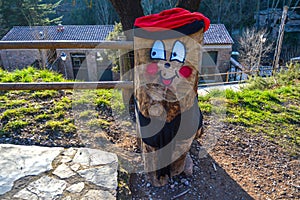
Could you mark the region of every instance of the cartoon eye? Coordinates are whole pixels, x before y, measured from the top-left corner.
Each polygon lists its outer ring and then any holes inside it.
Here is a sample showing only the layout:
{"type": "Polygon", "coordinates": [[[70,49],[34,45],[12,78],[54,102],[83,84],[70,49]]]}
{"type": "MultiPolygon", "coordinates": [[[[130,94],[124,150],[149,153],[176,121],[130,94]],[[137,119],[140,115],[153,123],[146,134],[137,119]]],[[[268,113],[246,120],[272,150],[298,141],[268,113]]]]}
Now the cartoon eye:
{"type": "Polygon", "coordinates": [[[153,59],[166,60],[166,55],[165,51],[164,44],[161,40],[156,40],[153,45],[150,53],[150,58],[153,59]]]}
{"type": "Polygon", "coordinates": [[[185,58],[186,54],[186,52],[185,47],[183,43],[179,41],[176,41],[173,47],[173,49],[171,55],[170,61],[175,61],[175,60],[179,62],[184,63],[185,58]]]}

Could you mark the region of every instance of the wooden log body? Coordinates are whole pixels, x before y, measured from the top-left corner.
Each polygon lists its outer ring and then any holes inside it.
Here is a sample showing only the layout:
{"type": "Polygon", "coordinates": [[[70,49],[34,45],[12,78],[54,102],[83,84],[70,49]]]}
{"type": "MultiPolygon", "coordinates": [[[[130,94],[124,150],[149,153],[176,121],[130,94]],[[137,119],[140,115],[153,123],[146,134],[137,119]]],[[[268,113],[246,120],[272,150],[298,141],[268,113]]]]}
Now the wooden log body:
{"type": "MultiPolygon", "coordinates": [[[[182,37],[161,40],[147,39],[138,37],[134,37],[135,62],[134,75],[134,93],[136,101],[136,107],[141,114],[145,117],[158,119],[166,123],[170,123],[179,115],[187,111],[195,106],[195,99],[197,95],[199,64],[201,59],[201,44],[203,40],[203,28],[199,31],[190,35],[182,35],[182,37]]],[[[193,135],[187,138],[182,139],[178,138],[172,141],[162,148],[149,145],[142,141],[145,166],[145,171],[149,173],[149,178],[153,185],[158,186],[165,185],[170,177],[177,175],[183,172],[187,161],[191,157],[187,157],[191,144],[198,129],[195,129],[193,135]],[[168,166],[169,174],[165,176],[159,176],[158,171],[167,166],[168,166]],[[162,155],[168,158],[169,163],[164,163],[162,155]]],[[[140,122],[137,119],[137,131],[141,132],[140,122]]],[[[191,118],[190,120],[200,120],[191,118]]]]}

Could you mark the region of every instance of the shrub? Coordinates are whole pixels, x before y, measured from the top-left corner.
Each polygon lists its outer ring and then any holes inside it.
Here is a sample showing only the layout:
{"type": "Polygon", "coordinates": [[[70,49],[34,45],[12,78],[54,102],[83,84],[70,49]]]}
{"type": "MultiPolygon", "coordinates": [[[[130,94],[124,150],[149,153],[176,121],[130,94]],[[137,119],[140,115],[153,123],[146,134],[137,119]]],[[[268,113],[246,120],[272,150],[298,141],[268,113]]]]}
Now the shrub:
{"type": "Polygon", "coordinates": [[[287,65],[287,70],[282,69],[277,73],[274,74],[274,76],[264,78],[262,77],[257,76],[253,77],[248,80],[249,85],[245,88],[250,90],[257,89],[263,90],[266,89],[273,89],[277,87],[291,85],[300,81],[300,63],[295,63],[297,64],[291,64],[287,65]]]}

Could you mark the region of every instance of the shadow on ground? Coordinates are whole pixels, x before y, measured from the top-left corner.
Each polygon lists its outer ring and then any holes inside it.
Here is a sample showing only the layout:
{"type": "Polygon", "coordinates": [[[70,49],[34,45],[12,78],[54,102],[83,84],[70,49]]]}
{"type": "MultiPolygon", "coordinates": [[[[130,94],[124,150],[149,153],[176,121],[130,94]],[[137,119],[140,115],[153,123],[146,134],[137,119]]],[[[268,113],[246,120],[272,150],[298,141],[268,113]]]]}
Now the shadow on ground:
{"type": "MultiPolygon", "coordinates": [[[[208,154],[206,154],[206,157],[198,158],[199,152],[191,152],[194,164],[194,173],[192,177],[188,177],[183,174],[175,177],[169,181],[169,184],[160,188],[152,187],[149,183],[145,174],[131,174],[130,183],[132,195],[132,199],[180,199],[195,200],[193,199],[221,200],[249,200],[254,199],[244,190],[243,190],[239,184],[227,174],[225,170],[219,166],[213,158],[208,154]]],[[[120,195],[119,199],[123,199],[120,195]]]]}

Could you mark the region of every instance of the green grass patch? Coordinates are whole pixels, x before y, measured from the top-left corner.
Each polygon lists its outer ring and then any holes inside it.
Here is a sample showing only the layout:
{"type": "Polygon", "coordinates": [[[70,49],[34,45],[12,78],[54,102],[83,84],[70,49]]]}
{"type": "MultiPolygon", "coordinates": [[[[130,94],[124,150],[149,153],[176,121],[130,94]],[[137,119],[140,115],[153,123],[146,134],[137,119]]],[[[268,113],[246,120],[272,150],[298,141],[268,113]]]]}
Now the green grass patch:
{"type": "Polygon", "coordinates": [[[34,91],[32,95],[32,97],[38,99],[36,98],[42,99],[46,99],[56,97],[59,93],[58,91],[54,90],[46,90],[42,91],[34,91]]]}
{"type": "Polygon", "coordinates": [[[226,116],[225,121],[240,126],[244,126],[246,131],[253,134],[259,134],[271,141],[281,146],[293,155],[299,156],[300,152],[299,148],[300,146],[300,85],[299,87],[300,78],[299,74],[300,70],[299,65],[293,66],[288,70],[275,75],[275,77],[265,78],[257,77],[250,81],[249,85],[240,91],[236,92],[229,90],[222,91],[214,90],[207,95],[198,97],[200,108],[205,114],[222,113],[226,112],[226,116]]]}
{"type": "Polygon", "coordinates": [[[79,118],[82,119],[87,119],[96,118],[98,117],[98,113],[94,110],[86,110],[81,112],[80,111],[79,118]]]}
{"type": "Polygon", "coordinates": [[[29,124],[27,121],[19,120],[13,120],[15,121],[10,121],[4,126],[3,130],[6,132],[15,131],[21,129],[25,127],[29,124]]]}
{"type": "Polygon", "coordinates": [[[49,129],[53,131],[60,131],[64,133],[75,133],[76,131],[76,126],[74,124],[73,120],[69,119],[66,119],[62,121],[60,120],[50,120],[46,122],[45,127],[47,129],[49,129]]]}
{"type": "Polygon", "coordinates": [[[89,121],[88,121],[87,125],[91,127],[89,128],[106,128],[110,126],[110,122],[107,121],[103,119],[93,119],[89,121]]]}
{"type": "Polygon", "coordinates": [[[66,114],[67,113],[63,110],[57,110],[57,111],[53,113],[53,118],[56,119],[64,119],[66,114]]]}
{"type": "Polygon", "coordinates": [[[1,116],[1,119],[11,119],[17,117],[23,116],[20,110],[21,109],[15,108],[13,109],[9,109],[4,111],[1,116]]]}
{"type": "Polygon", "coordinates": [[[38,122],[44,121],[52,118],[51,117],[50,115],[46,113],[41,113],[43,114],[40,114],[34,117],[34,119],[38,122]]]}
{"type": "Polygon", "coordinates": [[[55,72],[47,70],[39,70],[32,67],[28,67],[21,70],[18,69],[13,72],[9,72],[2,69],[0,69],[0,82],[58,82],[67,81],[63,78],[62,74],[59,74],[55,72]]]}
{"type": "Polygon", "coordinates": [[[5,100],[5,106],[8,108],[13,108],[23,106],[29,103],[28,102],[28,101],[24,99],[16,100],[8,100],[8,98],[6,102],[5,100]]]}

